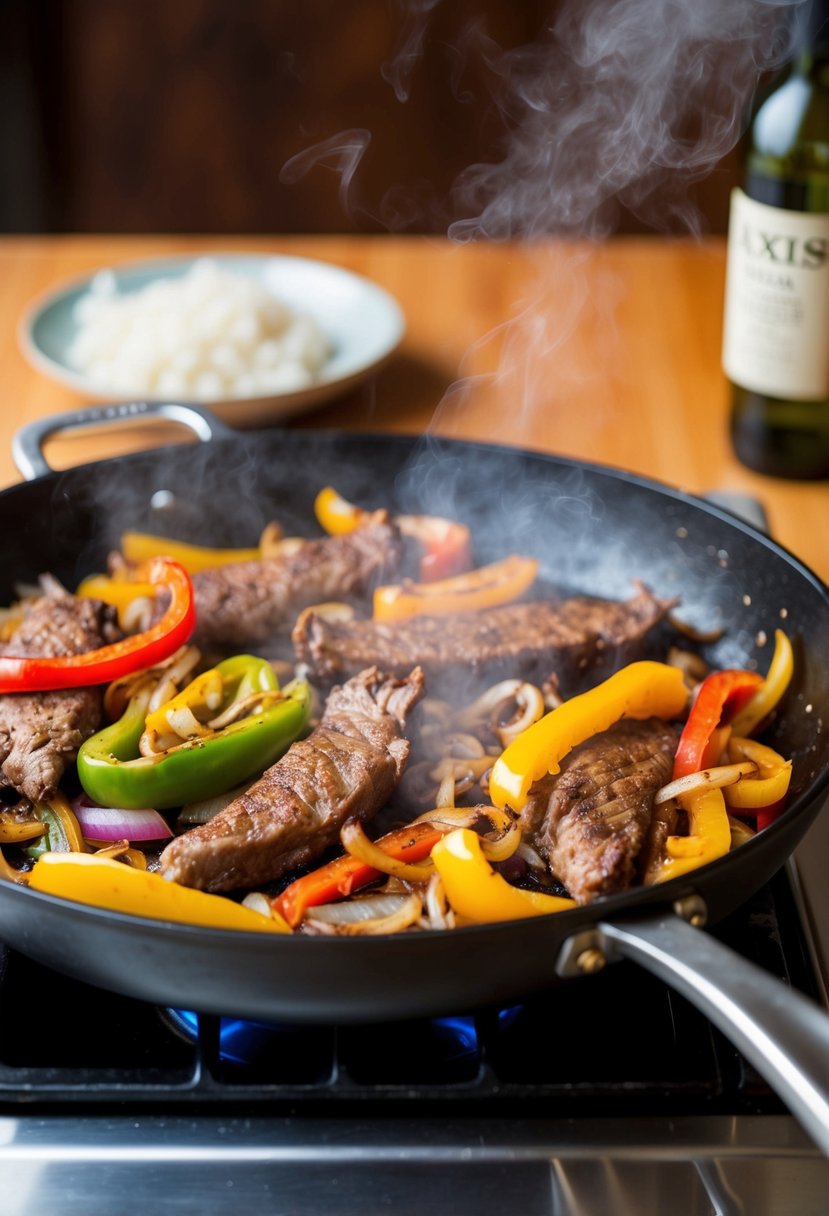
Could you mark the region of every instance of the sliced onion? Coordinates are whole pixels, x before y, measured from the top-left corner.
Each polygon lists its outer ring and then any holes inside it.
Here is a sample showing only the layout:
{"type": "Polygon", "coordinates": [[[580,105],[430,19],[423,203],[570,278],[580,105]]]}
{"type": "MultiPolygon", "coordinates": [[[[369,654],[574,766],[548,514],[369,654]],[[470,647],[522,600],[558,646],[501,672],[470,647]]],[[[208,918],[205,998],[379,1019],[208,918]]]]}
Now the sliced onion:
{"type": "Polygon", "coordinates": [[[749,825],[735,816],[729,815],[728,817],[731,834],[731,848],[735,848],[751,839],[756,833],[749,825]]]}
{"type": "Polygon", "coordinates": [[[430,881],[427,888],[425,904],[428,925],[430,929],[444,930],[448,927],[447,920],[448,904],[440,875],[436,873],[430,881]]]}
{"type": "Polygon", "coordinates": [[[750,777],[755,776],[758,771],[758,766],[750,761],[740,763],[713,767],[695,772],[674,780],[657,791],[654,800],[656,805],[669,801],[682,795],[714,788],[719,788],[739,782],[745,776],[750,777]]]}
{"type": "Polygon", "coordinates": [[[493,839],[489,839],[485,836],[481,838],[481,849],[488,862],[499,862],[506,861],[514,855],[521,842],[521,831],[517,821],[513,821],[508,827],[493,839]]]}
{"type": "Polygon", "coordinates": [[[206,823],[247,790],[254,781],[248,781],[224,793],[196,802],[183,806],[178,817],[178,824],[187,827],[206,823]]]}
{"type": "Polygon", "coordinates": [[[516,678],[512,678],[500,682],[490,687],[473,702],[466,707],[455,719],[460,725],[471,726],[485,719],[502,703],[515,698],[521,685],[522,681],[516,678]]]}
{"type": "Polygon", "coordinates": [[[154,601],[147,596],[139,596],[132,600],[119,611],[119,624],[126,633],[140,632],[148,629],[152,620],[155,608],[154,601]]]}
{"type": "Polygon", "coordinates": [[[269,707],[277,702],[285,699],[285,692],[278,690],[257,690],[233,702],[219,715],[208,721],[207,726],[210,731],[218,731],[231,724],[242,717],[253,713],[261,708],[269,707]]]}
{"type": "Polygon", "coordinates": [[[130,809],[101,807],[82,795],[73,801],[72,809],[81,827],[84,837],[102,841],[139,841],[169,839],[173,833],[161,815],[154,809],[130,809]]]}
{"type": "Polygon", "coordinates": [[[355,610],[353,605],[339,601],[327,601],[311,605],[309,611],[329,623],[347,623],[355,619],[355,610]]]}
{"type": "Polygon", "coordinates": [[[512,825],[513,819],[509,812],[490,806],[477,805],[470,807],[436,807],[419,816],[414,822],[430,822],[436,827],[445,826],[447,830],[464,827],[479,831],[483,819],[488,820],[491,831],[502,833],[512,825]]]}
{"type": "Polygon", "coordinates": [[[346,851],[374,869],[410,881],[428,881],[434,872],[433,865],[417,865],[405,863],[392,858],[370,840],[358,820],[350,819],[344,824],[340,834],[341,841],[346,851]]]}
{"type": "Polygon", "coordinates": [[[133,868],[146,871],[148,867],[146,855],[139,849],[131,848],[128,840],[124,839],[108,844],[104,844],[100,841],[94,841],[87,839],[86,843],[94,848],[95,855],[119,861],[133,868]]]}
{"type": "Polygon", "coordinates": [[[514,699],[520,713],[509,722],[496,728],[496,733],[503,747],[506,747],[509,743],[543,716],[546,707],[544,697],[540,689],[529,683],[523,682],[514,699]]]}
{"type": "Polygon", "coordinates": [[[277,520],[272,520],[267,523],[260,534],[259,541],[260,556],[264,559],[272,556],[275,547],[284,539],[284,528],[277,520]]]}
{"type": "Polygon", "coordinates": [[[422,913],[422,902],[419,896],[413,893],[407,896],[383,896],[314,907],[312,915],[306,916],[305,925],[328,933],[332,931],[347,935],[373,935],[399,932],[416,923],[422,913]]]}
{"type": "Polygon", "coordinates": [[[270,920],[272,916],[272,910],[270,902],[263,892],[249,892],[241,901],[242,905],[264,916],[270,920]]]}
{"type": "Polygon", "coordinates": [[[454,769],[443,777],[435,797],[436,806],[443,808],[455,807],[455,782],[454,769]]]}
{"type": "Polygon", "coordinates": [[[667,664],[679,668],[688,681],[694,684],[700,683],[706,676],[710,669],[708,665],[702,657],[694,652],[671,646],[668,651],[667,664]]]}
{"type": "Polygon", "coordinates": [[[532,846],[527,843],[522,841],[516,850],[515,855],[527,864],[531,869],[542,870],[546,870],[546,864],[541,856],[532,846]]]}
{"type": "Polygon", "coordinates": [[[487,719],[504,747],[543,715],[545,708],[544,696],[539,688],[527,682],[516,679],[508,679],[494,685],[463,711],[457,720],[460,725],[470,727],[487,719]],[[497,711],[514,702],[518,712],[507,722],[502,722],[497,711]]]}

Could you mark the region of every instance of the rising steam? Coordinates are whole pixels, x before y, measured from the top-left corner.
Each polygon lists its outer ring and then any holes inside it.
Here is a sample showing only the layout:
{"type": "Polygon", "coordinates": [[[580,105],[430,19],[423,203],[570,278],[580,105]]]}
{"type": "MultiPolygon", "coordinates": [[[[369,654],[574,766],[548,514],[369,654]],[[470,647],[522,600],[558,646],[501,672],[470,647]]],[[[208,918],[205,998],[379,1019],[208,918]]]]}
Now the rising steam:
{"type": "Polygon", "coordinates": [[[332,170],[340,177],[339,198],[345,214],[352,215],[350,193],[354,176],[371,140],[371,134],[367,129],[355,128],[343,131],[315,144],[292,157],[284,164],[280,173],[280,181],[286,184],[295,184],[312,169],[319,166],[332,170]]]}
{"type": "Polygon", "coordinates": [[[780,19],[798,0],[625,0],[567,0],[540,43],[504,52],[488,41],[482,47],[494,79],[494,95],[507,128],[501,159],[473,165],[462,174],[455,189],[459,208],[468,214],[451,225],[449,234],[457,240],[527,238],[553,232],[568,235],[604,236],[616,227],[620,206],[656,229],[699,230],[699,217],[687,198],[688,184],[708,174],[735,144],[761,72],[780,63],[790,48],[789,24],[780,19]]]}

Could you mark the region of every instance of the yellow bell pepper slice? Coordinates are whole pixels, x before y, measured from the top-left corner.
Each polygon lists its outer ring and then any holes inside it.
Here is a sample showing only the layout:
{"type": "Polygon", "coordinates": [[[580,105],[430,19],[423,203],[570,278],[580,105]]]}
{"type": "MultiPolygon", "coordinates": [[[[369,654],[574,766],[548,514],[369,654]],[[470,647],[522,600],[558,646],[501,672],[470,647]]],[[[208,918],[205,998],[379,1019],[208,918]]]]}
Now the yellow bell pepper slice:
{"type": "Polygon", "coordinates": [[[369,512],[347,501],[332,486],[325,486],[316,496],[314,504],[314,512],[321,527],[330,535],[342,535],[356,530],[367,519],[369,512]]]}
{"type": "Polygon", "coordinates": [[[689,695],[679,668],[653,661],[640,661],[628,665],[592,689],[564,702],[520,734],[504,751],[493,766],[489,784],[489,796],[496,806],[520,810],[526,802],[531,786],[547,773],[557,774],[562,759],[577,745],[605,730],[622,718],[643,719],[655,716],[667,719],[678,717],[685,708],[689,695]]]}
{"type": "Polygon", "coordinates": [[[378,587],[374,592],[373,609],[374,619],[380,621],[396,621],[419,615],[452,615],[477,611],[511,602],[525,592],[535,580],[539,563],[535,559],[512,555],[500,561],[449,578],[423,583],[405,582],[398,584],[378,587]]]}
{"type": "Polygon", "coordinates": [[[526,918],[562,911],[576,906],[574,900],[521,889],[512,886],[490,866],[483,853],[479,836],[470,829],[462,828],[448,833],[432,848],[431,856],[442,881],[447,900],[457,915],[476,923],[485,923],[526,918]]]}
{"type": "Polygon", "coordinates": [[[95,574],[84,579],[77,588],[76,595],[80,597],[97,599],[114,606],[120,611],[127,607],[136,599],[140,597],[155,598],[157,587],[149,582],[121,577],[111,577],[101,574],[95,574]]]}
{"type": "Polygon", "coordinates": [[[672,879],[708,863],[728,853],[731,847],[731,828],[722,789],[712,788],[699,793],[681,796],[679,800],[689,815],[689,837],[669,837],[666,843],[667,858],[652,881],[659,883],[672,879]]]}
{"type": "Polygon", "coordinates": [[[775,650],[765,679],[751,699],[736,716],[731,723],[733,735],[742,737],[750,735],[778,704],[790,682],[793,672],[794,663],[793,650],[790,640],[783,630],[777,629],[775,633],[775,650]]]}
{"type": "Polygon", "coordinates": [[[283,920],[276,915],[272,919],[223,897],[188,888],[167,880],[159,874],[137,869],[106,857],[80,853],[46,853],[36,863],[29,876],[29,888],[48,894],[121,913],[212,928],[282,933],[291,931],[283,920]]]}
{"type": "Polygon", "coordinates": [[[121,551],[126,561],[132,564],[141,564],[157,556],[167,556],[178,562],[191,574],[222,565],[261,560],[261,548],[212,548],[129,530],[121,535],[121,551]]]}
{"type": "Polygon", "coordinates": [[[792,770],[792,760],[786,760],[774,750],[751,739],[731,737],[728,746],[729,759],[736,763],[745,760],[751,761],[758,766],[759,778],[745,777],[735,784],[724,788],[725,801],[731,807],[743,810],[753,810],[769,806],[783,799],[788,791],[792,770]]]}

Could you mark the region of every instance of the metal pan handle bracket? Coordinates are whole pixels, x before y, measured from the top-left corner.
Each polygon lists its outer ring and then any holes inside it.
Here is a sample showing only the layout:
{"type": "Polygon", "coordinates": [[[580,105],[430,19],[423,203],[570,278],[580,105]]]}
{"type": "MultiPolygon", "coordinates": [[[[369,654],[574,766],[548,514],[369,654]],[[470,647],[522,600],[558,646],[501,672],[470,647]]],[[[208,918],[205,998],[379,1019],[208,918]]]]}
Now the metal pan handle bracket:
{"type": "Polygon", "coordinates": [[[668,913],[597,925],[594,930],[576,935],[564,944],[556,967],[560,975],[575,975],[597,970],[604,962],[629,957],[680,992],[716,1025],[771,1085],[823,1152],[829,1157],[829,1016],[816,1004],[686,921],[682,915],[668,913]]]}
{"type": "Polygon", "coordinates": [[[236,433],[208,410],[200,406],[174,402],[150,402],[139,401],[90,406],[36,420],[19,429],[12,442],[12,453],[15,464],[25,480],[29,481],[53,471],[45,457],[43,448],[48,438],[59,432],[122,422],[129,423],[147,417],[159,417],[181,424],[193,432],[200,441],[209,442],[215,438],[228,437],[236,433]]]}

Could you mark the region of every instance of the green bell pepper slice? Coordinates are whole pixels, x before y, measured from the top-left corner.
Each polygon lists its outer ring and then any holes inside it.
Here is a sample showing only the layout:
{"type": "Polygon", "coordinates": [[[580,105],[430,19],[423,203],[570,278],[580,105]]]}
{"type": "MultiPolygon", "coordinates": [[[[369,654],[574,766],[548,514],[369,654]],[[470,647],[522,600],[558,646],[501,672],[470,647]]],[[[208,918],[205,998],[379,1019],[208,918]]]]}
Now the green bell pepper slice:
{"type": "MultiPolygon", "coordinates": [[[[130,809],[151,808],[164,810],[221,794],[272,765],[307,728],[311,709],[311,693],[306,680],[294,680],[279,692],[276,676],[266,660],[242,654],[219,663],[214,670],[221,676],[225,695],[215,716],[252,692],[275,693],[280,699],[223,727],[148,756],[140,754],[139,743],[144,732],[151,689],[142,689],[131,699],[121,719],[83,743],[77,758],[78,777],[87,795],[101,805],[130,809]]],[[[180,704],[188,704],[188,688],[174,699],[180,704]]],[[[192,686],[203,687],[203,677],[197,677],[192,686]]],[[[196,706],[198,692],[189,704],[196,706]]]]}

